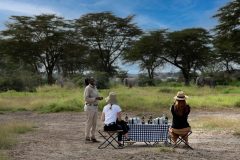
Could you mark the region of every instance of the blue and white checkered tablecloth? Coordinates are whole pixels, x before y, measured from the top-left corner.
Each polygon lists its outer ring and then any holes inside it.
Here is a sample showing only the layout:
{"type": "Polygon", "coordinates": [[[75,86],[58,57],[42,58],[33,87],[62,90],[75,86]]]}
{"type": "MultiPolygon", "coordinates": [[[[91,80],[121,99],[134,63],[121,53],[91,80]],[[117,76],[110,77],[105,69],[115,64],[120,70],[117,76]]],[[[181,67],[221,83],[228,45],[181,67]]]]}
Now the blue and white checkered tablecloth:
{"type": "Polygon", "coordinates": [[[128,125],[130,129],[128,133],[129,137],[130,138],[135,141],[140,142],[160,142],[158,141],[166,142],[168,139],[168,131],[169,125],[167,124],[128,124],[128,125]]]}

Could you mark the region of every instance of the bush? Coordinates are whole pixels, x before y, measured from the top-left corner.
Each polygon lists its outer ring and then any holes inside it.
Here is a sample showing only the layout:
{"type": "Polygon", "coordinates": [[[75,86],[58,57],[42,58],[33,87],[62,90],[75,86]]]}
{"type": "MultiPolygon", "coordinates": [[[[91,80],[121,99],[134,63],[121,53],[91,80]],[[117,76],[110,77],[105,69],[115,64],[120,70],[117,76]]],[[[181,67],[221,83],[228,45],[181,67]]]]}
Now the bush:
{"type": "Polygon", "coordinates": [[[140,75],[139,76],[138,85],[141,86],[155,86],[155,82],[154,79],[149,79],[149,77],[145,76],[147,75],[142,74],[140,75]]]}
{"type": "Polygon", "coordinates": [[[235,107],[236,107],[240,108],[240,101],[238,101],[235,103],[235,107]]]}
{"type": "Polygon", "coordinates": [[[27,71],[18,71],[20,72],[15,72],[4,75],[1,76],[0,81],[0,91],[6,91],[10,90],[21,91],[29,91],[31,92],[36,91],[36,87],[40,85],[41,84],[41,80],[40,76],[37,75],[31,72],[27,71]]]}
{"type": "Polygon", "coordinates": [[[80,87],[85,87],[85,85],[84,81],[86,77],[83,75],[82,75],[78,74],[80,75],[75,75],[71,77],[70,78],[74,84],[80,87]]]}
{"type": "Polygon", "coordinates": [[[91,73],[85,76],[85,78],[89,77],[93,77],[96,81],[96,85],[98,89],[108,89],[110,88],[109,77],[108,73],[104,72],[95,72],[91,73]]]}

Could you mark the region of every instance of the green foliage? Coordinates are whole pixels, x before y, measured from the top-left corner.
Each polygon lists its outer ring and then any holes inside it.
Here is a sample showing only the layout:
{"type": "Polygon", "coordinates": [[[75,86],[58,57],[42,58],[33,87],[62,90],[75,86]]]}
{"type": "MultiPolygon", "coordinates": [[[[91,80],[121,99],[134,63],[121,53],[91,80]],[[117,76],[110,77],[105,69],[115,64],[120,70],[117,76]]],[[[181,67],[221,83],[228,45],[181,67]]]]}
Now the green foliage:
{"type": "MultiPolygon", "coordinates": [[[[32,16],[34,17],[24,16],[11,16],[11,22],[6,24],[7,29],[2,32],[4,39],[4,47],[5,45],[4,53],[8,54],[12,56],[17,59],[21,59],[25,64],[31,64],[33,70],[39,71],[45,69],[49,85],[54,83],[53,72],[56,68],[58,62],[62,62],[62,65],[65,57],[67,61],[69,57],[63,55],[68,53],[71,54],[70,49],[74,49],[78,48],[77,52],[79,53],[80,48],[73,39],[76,35],[76,33],[73,33],[71,29],[70,31],[71,25],[61,17],[54,15],[41,14],[43,15],[32,16]]],[[[71,62],[72,66],[77,63],[71,62]]],[[[78,53],[77,58],[81,57],[78,53]]]]}
{"type": "Polygon", "coordinates": [[[31,92],[36,90],[36,87],[40,85],[41,84],[41,80],[39,76],[31,72],[24,70],[19,70],[21,71],[10,72],[1,76],[0,79],[0,91],[14,90],[19,91],[31,91],[31,92]]]}
{"type": "Polygon", "coordinates": [[[2,55],[0,62],[0,92],[3,91],[11,90],[22,91],[35,91],[36,86],[40,85],[41,81],[41,79],[39,75],[38,75],[32,70],[31,69],[30,65],[24,64],[23,61],[19,60],[16,59],[8,55],[4,55],[6,54],[2,55]]]}
{"type": "Polygon", "coordinates": [[[240,47],[240,40],[239,42],[240,36],[240,29],[239,31],[240,23],[239,19],[240,5],[240,1],[238,0],[233,0],[226,5],[220,8],[217,13],[214,17],[219,19],[218,20],[219,24],[215,27],[216,34],[215,41],[216,41],[215,46],[217,50],[218,54],[218,58],[221,58],[225,63],[226,68],[229,72],[230,69],[228,68],[230,64],[230,62],[234,62],[238,64],[240,64],[240,59],[239,55],[240,47]]]}
{"type": "Polygon", "coordinates": [[[81,34],[87,45],[91,47],[89,51],[88,64],[94,70],[107,73],[112,76],[115,72],[117,67],[114,64],[118,58],[122,55],[123,52],[137,36],[141,34],[141,30],[133,23],[133,16],[129,16],[125,18],[118,17],[114,15],[110,12],[101,12],[99,13],[92,13],[86,14],[81,17],[77,19],[75,24],[77,32],[81,34]]]}
{"type": "MultiPolygon", "coordinates": [[[[124,86],[118,86],[108,89],[100,89],[99,92],[100,96],[107,97],[110,91],[117,92],[119,105],[123,108],[124,111],[136,111],[140,112],[157,111],[164,109],[168,109],[173,102],[173,98],[179,90],[183,90],[189,97],[188,102],[192,108],[206,108],[210,109],[219,108],[240,107],[238,98],[240,94],[240,90],[239,87],[233,86],[217,86],[213,89],[208,87],[204,87],[200,88],[195,86],[189,86],[187,87],[182,84],[161,82],[160,85],[153,87],[137,87],[127,88],[124,86]]],[[[83,92],[84,88],[63,88],[56,86],[42,86],[44,87],[37,88],[37,92],[19,92],[11,91],[0,93],[0,110],[3,114],[6,111],[12,111],[27,110],[40,112],[45,113],[53,112],[70,111],[83,111],[84,102],[83,97],[83,92]]],[[[98,106],[100,111],[106,103],[103,99],[98,106]]]]}
{"type": "Polygon", "coordinates": [[[237,101],[234,106],[240,108],[240,101],[237,101]]]}
{"type": "MultiPolygon", "coordinates": [[[[127,62],[133,62],[131,63],[139,62],[141,71],[142,70],[146,70],[148,73],[148,78],[152,80],[153,80],[155,71],[158,67],[163,65],[164,61],[160,58],[163,54],[165,50],[166,40],[166,31],[164,30],[160,30],[158,31],[154,31],[147,33],[148,34],[142,36],[138,41],[136,41],[130,49],[124,53],[124,60],[127,62]]],[[[153,82],[149,81],[148,84],[153,84],[153,82]]]]}
{"type": "Polygon", "coordinates": [[[138,85],[141,86],[154,86],[155,85],[154,80],[155,79],[150,79],[150,78],[143,74],[139,75],[138,81],[138,85]]]}
{"type": "Polygon", "coordinates": [[[81,87],[85,87],[85,80],[86,76],[78,74],[75,75],[70,78],[76,86],[81,87]]]}
{"type": "Polygon", "coordinates": [[[109,76],[108,73],[104,72],[96,72],[98,71],[94,72],[88,75],[90,77],[91,77],[95,78],[96,82],[96,85],[98,89],[108,89],[110,86],[109,80],[109,76]]]}
{"type": "MultiPolygon", "coordinates": [[[[220,8],[217,13],[217,14],[213,16],[216,18],[218,18],[219,23],[215,28],[219,36],[228,36],[232,38],[232,42],[237,43],[239,43],[239,27],[240,24],[239,19],[240,4],[239,0],[233,0],[226,5],[220,8]]],[[[238,48],[236,49],[239,49],[239,45],[238,48]]]]}
{"type": "Polygon", "coordinates": [[[185,81],[185,85],[189,85],[191,78],[192,71],[196,71],[197,69],[201,69],[202,66],[206,66],[209,62],[212,62],[212,58],[210,47],[211,42],[210,41],[210,36],[207,30],[206,30],[202,28],[188,28],[190,29],[185,29],[180,31],[170,32],[167,37],[168,39],[167,41],[165,55],[160,57],[163,59],[173,65],[179,68],[181,71],[185,81]]]}
{"type": "Polygon", "coordinates": [[[236,81],[233,81],[229,83],[229,85],[234,86],[240,87],[240,80],[236,81]]]}

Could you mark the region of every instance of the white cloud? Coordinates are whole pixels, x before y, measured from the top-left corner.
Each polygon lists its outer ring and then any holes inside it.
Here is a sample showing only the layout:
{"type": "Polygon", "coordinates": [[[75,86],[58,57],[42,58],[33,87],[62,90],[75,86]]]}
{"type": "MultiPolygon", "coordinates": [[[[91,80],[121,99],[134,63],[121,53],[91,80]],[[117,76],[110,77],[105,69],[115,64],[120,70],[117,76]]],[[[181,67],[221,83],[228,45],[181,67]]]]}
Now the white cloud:
{"type": "Polygon", "coordinates": [[[116,1],[118,2],[113,3],[113,0],[99,0],[94,3],[90,4],[87,4],[87,8],[91,10],[92,9],[94,10],[99,9],[107,11],[114,11],[113,13],[117,15],[118,16],[125,17],[129,15],[136,15],[135,19],[134,17],[134,22],[140,26],[142,28],[147,29],[151,29],[168,28],[168,25],[162,23],[158,20],[143,14],[139,13],[138,9],[142,7],[146,7],[140,2],[142,1],[137,1],[133,3],[130,3],[126,0],[116,1]]]}
{"type": "Polygon", "coordinates": [[[169,28],[169,26],[158,21],[160,20],[156,19],[146,16],[142,15],[137,15],[135,18],[135,22],[139,25],[146,29],[154,29],[152,30],[156,29],[165,28],[169,28]]]}
{"type": "Polygon", "coordinates": [[[31,15],[36,15],[44,13],[51,14],[58,14],[59,16],[59,13],[53,9],[49,8],[50,7],[36,5],[27,3],[21,3],[17,1],[11,0],[1,0],[0,3],[0,10],[12,12],[24,14],[31,15]]]}

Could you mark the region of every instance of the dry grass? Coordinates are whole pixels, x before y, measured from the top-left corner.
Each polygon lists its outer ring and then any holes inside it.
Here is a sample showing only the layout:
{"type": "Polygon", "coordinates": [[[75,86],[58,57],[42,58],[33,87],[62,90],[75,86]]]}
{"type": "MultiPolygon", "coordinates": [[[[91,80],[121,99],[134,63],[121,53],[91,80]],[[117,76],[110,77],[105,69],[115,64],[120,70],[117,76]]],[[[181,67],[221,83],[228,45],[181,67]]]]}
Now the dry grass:
{"type": "Polygon", "coordinates": [[[196,119],[191,122],[192,129],[193,128],[198,128],[212,130],[222,130],[227,131],[233,133],[233,135],[240,136],[240,119],[238,119],[234,117],[224,117],[224,113],[220,118],[220,116],[214,117],[206,116],[199,118],[196,119]]]}
{"type": "Polygon", "coordinates": [[[16,143],[15,135],[17,134],[21,134],[25,133],[29,131],[32,131],[34,125],[28,122],[9,122],[7,123],[1,124],[0,129],[0,149],[7,149],[16,143]]]}
{"type": "Polygon", "coordinates": [[[0,160],[3,160],[8,159],[6,153],[5,154],[4,150],[9,149],[14,145],[17,143],[16,136],[17,134],[21,134],[25,133],[29,131],[32,131],[34,126],[31,123],[27,122],[7,122],[9,123],[0,124],[0,160]]]}
{"type": "Polygon", "coordinates": [[[9,159],[5,152],[4,152],[0,150],[0,160],[8,160],[9,159]]]}

